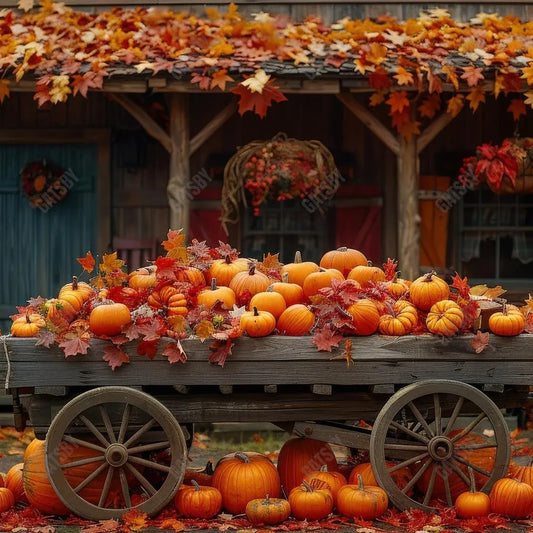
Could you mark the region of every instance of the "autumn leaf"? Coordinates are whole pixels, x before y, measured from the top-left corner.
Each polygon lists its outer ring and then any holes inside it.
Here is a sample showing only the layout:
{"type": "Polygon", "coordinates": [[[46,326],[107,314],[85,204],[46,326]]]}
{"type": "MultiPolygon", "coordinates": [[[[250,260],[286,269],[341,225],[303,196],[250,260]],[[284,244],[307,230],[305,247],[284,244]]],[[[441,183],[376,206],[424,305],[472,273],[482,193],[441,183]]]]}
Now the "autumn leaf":
{"type": "Polygon", "coordinates": [[[30,11],[34,6],[34,0],[19,0],[18,4],[18,8],[26,12],[30,11]]]}
{"type": "Polygon", "coordinates": [[[344,346],[344,348],[342,354],[335,356],[331,357],[330,360],[334,360],[345,359],[348,367],[354,364],[352,353],[352,340],[350,339],[346,339],[344,346]]]}
{"type": "Polygon", "coordinates": [[[472,339],[471,344],[472,347],[478,355],[485,350],[489,343],[489,332],[482,332],[478,330],[475,337],[472,339]]]}
{"type": "Polygon", "coordinates": [[[531,62],[529,66],[523,68],[522,70],[522,74],[521,78],[526,80],[526,82],[529,86],[533,86],[533,62],[531,62]]]}
{"type": "Polygon", "coordinates": [[[107,362],[113,371],[118,367],[125,363],[129,363],[130,360],[128,355],[119,347],[114,345],[104,346],[104,351],[103,360],[107,362]]]}
{"type": "Polygon", "coordinates": [[[78,354],[85,355],[90,347],[90,333],[81,331],[83,332],[68,332],[63,335],[59,344],[59,348],[63,350],[65,357],[73,356],[78,354]]]}
{"type": "Polygon", "coordinates": [[[117,251],[109,254],[104,254],[102,257],[102,261],[99,267],[100,272],[111,272],[115,270],[119,270],[125,263],[124,261],[117,258],[117,251]]]}
{"type": "Polygon", "coordinates": [[[454,117],[456,117],[464,107],[464,96],[461,94],[457,94],[450,98],[449,102],[448,100],[447,113],[454,117]]]}
{"type": "Polygon", "coordinates": [[[157,354],[157,350],[159,339],[159,335],[156,339],[146,340],[141,341],[137,346],[136,350],[137,354],[142,356],[145,355],[151,360],[155,358],[157,354]]]}
{"type": "Polygon", "coordinates": [[[476,87],[471,90],[466,99],[470,101],[470,108],[474,112],[476,111],[480,103],[485,103],[485,95],[483,91],[480,87],[476,87]]]}
{"type": "Polygon", "coordinates": [[[10,95],[9,82],[9,80],[0,80],[0,103],[3,103],[4,99],[10,95]]]}
{"type": "Polygon", "coordinates": [[[521,115],[525,116],[527,112],[524,100],[517,98],[511,100],[511,102],[507,109],[507,111],[511,112],[513,116],[513,121],[518,121],[521,115]]]}
{"type": "Polygon", "coordinates": [[[468,284],[468,279],[466,276],[463,278],[456,272],[452,280],[450,286],[457,289],[460,296],[465,299],[469,299],[470,295],[470,288],[468,284]]]}
{"type": "Polygon", "coordinates": [[[399,125],[397,129],[400,135],[404,138],[408,140],[412,139],[413,135],[420,135],[420,127],[421,123],[418,121],[407,121],[399,125]]]}
{"type": "Polygon", "coordinates": [[[485,284],[480,285],[475,285],[470,288],[470,295],[481,296],[487,298],[494,299],[499,297],[507,291],[499,285],[495,287],[489,287],[485,284]]]}
{"type": "Polygon", "coordinates": [[[271,76],[267,74],[263,69],[258,69],[253,76],[248,76],[245,80],[240,83],[240,85],[247,88],[251,92],[256,92],[261,94],[267,83],[270,80],[271,76]]]}
{"type": "Polygon", "coordinates": [[[312,338],[312,343],[316,346],[319,351],[326,351],[331,352],[333,347],[338,347],[339,343],[343,338],[343,336],[335,333],[335,332],[328,328],[323,328],[316,331],[312,338]]]}
{"type": "Polygon", "coordinates": [[[401,113],[404,108],[410,108],[410,103],[406,91],[395,91],[390,93],[389,97],[386,102],[390,105],[390,110],[389,114],[397,113],[401,113]]]}
{"type": "Polygon", "coordinates": [[[173,518],[167,518],[162,521],[159,525],[158,529],[165,530],[172,530],[176,532],[179,532],[184,530],[187,529],[187,528],[184,523],[173,518]]]}
{"type": "Polygon", "coordinates": [[[263,261],[256,264],[256,269],[261,272],[265,273],[265,274],[270,276],[279,274],[280,270],[283,265],[279,261],[279,253],[275,254],[267,253],[269,254],[263,256],[263,261]]]}
{"type": "Polygon", "coordinates": [[[526,97],[525,104],[529,105],[532,109],[533,107],[533,91],[529,91],[529,92],[524,93],[526,97]]]}
{"type": "Polygon", "coordinates": [[[421,116],[426,118],[431,119],[435,116],[437,111],[441,108],[441,97],[437,94],[431,94],[425,98],[418,108],[418,110],[421,116]]]}
{"type": "Polygon", "coordinates": [[[369,86],[377,90],[388,89],[393,83],[392,79],[388,76],[388,72],[384,68],[380,66],[372,73],[368,75],[369,86]]]}
{"type": "Polygon", "coordinates": [[[456,90],[460,89],[459,88],[459,83],[457,74],[455,69],[452,65],[446,64],[442,66],[442,72],[446,74],[447,78],[447,81],[451,82],[456,90]]]}
{"type": "Polygon", "coordinates": [[[210,344],[209,349],[211,353],[209,357],[209,362],[224,367],[227,358],[232,352],[233,342],[231,338],[224,341],[219,340],[215,340],[210,344]]]}
{"type": "Polygon", "coordinates": [[[177,259],[186,262],[187,258],[187,252],[185,242],[186,237],[183,233],[183,228],[178,230],[169,230],[167,234],[167,240],[162,241],[162,245],[167,252],[166,256],[168,257],[177,259]]]}
{"type": "Polygon", "coordinates": [[[187,326],[188,324],[187,320],[184,316],[178,315],[175,315],[167,317],[167,322],[172,333],[177,335],[181,335],[186,333],[187,326]]]}
{"type": "Polygon", "coordinates": [[[273,101],[278,102],[286,101],[287,99],[273,84],[275,80],[274,79],[270,79],[260,92],[250,90],[241,83],[234,88],[231,92],[240,96],[239,103],[239,114],[242,116],[246,111],[250,111],[254,112],[262,118],[266,115],[267,108],[271,106],[273,101]]]}
{"type": "Polygon", "coordinates": [[[385,98],[385,92],[383,91],[375,91],[371,96],[369,102],[370,107],[374,107],[384,102],[385,98]]]}
{"type": "Polygon", "coordinates": [[[90,251],[88,251],[85,257],[77,258],[77,262],[82,266],[83,270],[90,274],[94,270],[95,264],[95,260],[90,251]]]}
{"type": "Polygon", "coordinates": [[[40,328],[36,336],[36,341],[35,346],[43,346],[49,349],[55,342],[55,334],[48,329],[44,328],[40,328]]]}
{"type": "Polygon", "coordinates": [[[148,525],[148,517],[147,513],[134,508],[121,515],[121,520],[124,526],[128,528],[133,531],[139,531],[146,528],[148,525]]]}
{"type": "Polygon", "coordinates": [[[212,337],[215,330],[213,323],[209,320],[205,319],[201,321],[197,325],[194,330],[195,333],[202,342],[208,338],[212,337]]]}
{"type": "Polygon", "coordinates": [[[80,533],[113,533],[119,530],[119,522],[113,519],[107,519],[105,520],[101,520],[96,524],[81,528],[80,533]]]}
{"type": "Polygon", "coordinates": [[[187,360],[187,356],[180,342],[176,341],[177,342],[170,342],[166,344],[162,352],[163,356],[167,357],[170,364],[179,363],[177,362],[184,364],[187,360]]]}
{"type": "Polygon", "coordinates": [[[156,267],[156,277],[158,281],[167,281],[165,280],[176,281],[176,275],[175,271],[178,259],[171,257],[158,257],[153,263],[156,267]]]}
{"type": "Polygon", "coordinates": [[[397,70],[397,72],[394,76],[394,78],[398,81],[398,85],[414,85],[414,79],[413,75],[404,68],[400,66],[399,66],[397,70]]]}
{"type": "Polygon", "coordinates": [[[207,70],[206,69],[201,73],[194,73],[191,78],[190,83],[194,84],[198,84],[200,89],[204,90],[208,90],[212,81],[209,75],[205,74],[207,70]]]}
{"type": "Polygon", "coordinates": [[[484,79],[483,70],[481,67],[476,67],[468,66],[463,68],[463,73],[459,78],[466,80],[468,87],[475,87],[480,81],[484,79]]]}

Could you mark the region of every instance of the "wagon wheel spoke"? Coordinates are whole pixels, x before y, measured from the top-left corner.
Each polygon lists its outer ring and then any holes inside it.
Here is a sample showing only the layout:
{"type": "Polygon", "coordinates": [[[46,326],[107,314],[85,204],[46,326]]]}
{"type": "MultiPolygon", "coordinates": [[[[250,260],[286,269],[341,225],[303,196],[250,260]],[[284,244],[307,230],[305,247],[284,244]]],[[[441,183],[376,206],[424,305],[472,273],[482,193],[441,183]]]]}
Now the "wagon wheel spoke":
{"type": "Polygon", "coordinates": [[[437,392],[434,396],[435,419],[435,425],[436,429],[435,430],[437,435],[441,435],[442,433],[442,415],[440,401],[440,397],[438,393],[437,392]]]}
{"type": "Polygon", "coordinates": [[[453,502],[452,498],[450,485],[449,483],[448,474],[446,470],[442,470],[442,477],[445,489],[446,499],[448,506],[453,506],[453,502]]]}
{"type": "Polygon", "coordinates": [[[462,480],[466,485],[467,488],[470,488],[470,481],[467,475],[457,466],[453,460],[447,462],[454,471],[462,480]]]}
{"type": "Polygon", "coordinates": [[[105,456],[101,455],[103,456],[97,456],[81,459],[67,463],[62,463],[61,466],[62,469],[67,469],[90,464],[103,461],[105,460],[105,456]]]}
{"type": "Polygon", "coordinates": [[[427,446],[419,445],[401,444],[387,443],[385,444],[384,445],[384,449],[387,450],[391,450],[412,451],[418,451],[427,450],[427,446]]]}
{"type": "Polygon", "coordinates": [[[473,421],[460,432],[451,439],[451,440],[454,444],[456,442],[460,439],[465,436],[469,433],[483,420],[487,418],[486,413],[483,412],[478,415],[474,421],[473,421]]]}
{"type": "Polygon", "coordinates": [[[157,490],[153,486],[135,467],[129,463],[124,464],[128,469],[135,477],[141,484],[150,495],[156,494],[157,490]]]}
{"type": "Polygon", "coordinates": [[[152,451],[161,449],[168,448],[170,445],[169,441],[164,441],[142,445],[131,448],[128,449],[128,454],[137,454],[148,451],[152,451]]]}
{"type": "Polygon", "coordinates": [[[159,463],[138,457],[134,456],[131,456],[127,459],[131,462],[150,468],[164,472],[170,472],[170,467],[159,463]]]}
{"type": "Polygon", "coordinates": [[[400,470],[413,464],[424,459],[424,458],[428,456],[428,452],[421,454],[413,457],[401,462],[396,464],[392,467],[386,470],[390,473],[400,470]]]}
{"type": "Polygon", "coordinates": [[[427,434],[430,438],[434,436],[433,432],[420,412],[413,402],[412,401],[407,403],[411,411],[415,416],[418,421],[422,426],[425,430],[427,434]]]}
{"type": "Polygon", "coordinates": [[[125,442],[124,441],[124,446],[127,448],[137,441],[156,424],[156,422],[153,418],[146,423],[137,431],[125,442]]]}
{"type": "MultiPolygon", "coordinates": [[[[415,429],[410,429],[403,425],[395,421],[391,421],[391,426],[397,429],[418,440],[425,443],[429,442],[429,440],[426,436],[419,433],[417,433],[415,429]]],[[[420,424],[417,424],[418,428],[420,428],[420,424]]]]}
{"type": "Polygon", "coordinates": [[[73,489],[77,493],[78,493],[91,483],[95,479],[105,470],[108,466],[107,462],[101,465],[87,476],[86,478],[73,489]]]}
{"type": "Polygon", "coordinates": [[[498,446],[494,443],[495,444],[488,443],[485,443],[481,444],[473,444],[457,446],[454,447],[455,450],[476,450],[492,448],[496,448],[498,446]]]}
{"type": "Polygon", "coordinates": [[[109,446],[109,442],[93,423],[85,416],[81,414],[80,413],[79,418],[85,425],[94,435],[105,447],[109,446]]]}
{"type": "Polygon", "coordinates": [[[104,405],[100,405],[99,408],[103,423],[104,423],[109,439],[110,443],[115,443],[116,441],[115,435],[113,430],[111,421],[110,420],[109,415],[104,405]]]}
{"type": "Polygon", "coordinates": [[[118,441],[119,443],[123,443],[125,438],[127,427],[128,427],[129,419],[131,408],[130,404],[126,403],[124,407],[123,415],[122,416],[121,423],[118,436],[118,441]]]}
{"type": "Polygon", "coordinates": [[[426,492],[424,496],[423,503],[424,505],[428,505],[430,501],[433,494],[435,483],[436,476],[438,468],[438,464],[433,464],[433,468],[431,473],[430,478],[426,492]]]}
{"type": "Polygon", "coordinates": [[[487,478],[491,476],[491,472],[490,472],[467,460],[457,454],[453,454],[453,459],[454,459],[458,462],[468,467],[470,467],[477,472],[487,477],[487,478]]]}
{"type": "Polygon", "coordinates": [[[125,503],[127,508],[131,507],[131,501],[128,482],[123,468],[120,468],[119,471],[120,482],[125,503]]]}
{"type": "Polygon", "coordinates": [[[428,458],[422,466],[402,489],[402,492],[405,494],[414,486],[427,470],[431,466],[432,462],[431,458],[428,458]]]}
{"type": "Polygon", "coordinates": [[[456,422],[462,408],[464,401],[464,397],[460,396],[458,400],[448,421],[444,435],[448,435],[452,430],[455,423],[456,422]]]}
{"type": "Polygon", "coordinates": [[[99,500],[98,506],[103,507],[105,506],[110,489],[111,484],[114,472],[114,467],[110,466],[107,472],[106,477],[99,500]]]}
{"type": "Polygon", "coordinates": [[[94,443],[77,438],[70,435],[64,435],[63,441],[64,440],[72,444],[75,444],[80,446],[85,447],[104,453],[106,452],[106,448],[104,448],[94,443]]]}

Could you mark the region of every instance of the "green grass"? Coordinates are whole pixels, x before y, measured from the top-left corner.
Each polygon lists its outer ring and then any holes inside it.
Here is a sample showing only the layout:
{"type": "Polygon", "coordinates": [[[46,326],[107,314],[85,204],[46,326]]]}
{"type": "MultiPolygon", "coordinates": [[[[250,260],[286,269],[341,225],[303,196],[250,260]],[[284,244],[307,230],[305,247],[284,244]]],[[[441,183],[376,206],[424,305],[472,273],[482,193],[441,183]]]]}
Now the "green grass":
{"type": "Polygon", "coordinates": [[[210,450],[221,450],[238,448],[244,451],[249,451],[261,453],[270,453],[278,451],[284,443],[289,437],[287,433],[276,431],[260,431],[252,434],[248,431],[233,431],[228,433],[218,434],[210,434],[207,444],[210,450]]]}

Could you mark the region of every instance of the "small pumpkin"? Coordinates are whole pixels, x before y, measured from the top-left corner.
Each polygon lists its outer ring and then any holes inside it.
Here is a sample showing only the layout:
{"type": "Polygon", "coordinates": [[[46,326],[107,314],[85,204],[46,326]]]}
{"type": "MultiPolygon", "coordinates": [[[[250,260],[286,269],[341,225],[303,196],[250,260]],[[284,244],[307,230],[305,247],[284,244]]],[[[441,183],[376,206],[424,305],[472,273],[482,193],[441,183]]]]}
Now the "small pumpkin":
{"type": "Polygon", "coordinates": [[[220,511],[222,507],[222,496],[220,492],[217,488],[210,486],[201,486],[195,480],[191,480],[192,485],[182,485],[176,494],[174,501],[177,509],[180,514],[187,518],[201,518],[208,519],[217,515],[220,511]]]}
{"type": "Polygon", "coordinates": [[[251,337],[261,337],[269,335],[276,328],[276,319],[269,311],[258,311],[257,307],[254,306],[252,311],[245,312],[241,315],[240,324],[241,329],[251,337]]]}
{"type": "Polygon", "coordinates": [[[356,335],[370,335],[376,332],[380,319],[379,311],[375,303],[371,300],[367,298],[363,298],[358,300],[348,307],[347,311],[352,317],[356,335]]]}
{"type": "Polygon", "coordinates": [[[27,503],[27,499],[24,491],[23,478],[23,471],[24,463],[19,463],[12,466],[8,471],[5,476],[4,483],[6,488],[10,489],[14,496],[16,502],[20,502],[27,503]]]}
{"type": "Polygon", "coordinates": [[[470,490],[459,494],[454,504],[457,516],[461,518],[471,518],[488,516],[491,510],[490,498],[488,494],[476,491],[476,484],[472,468],[468,467],[470,482],[470,490]]]}
{"type": "Polygon", "coordinates": [[[294,304],[294,305],[287,307],[280,316],[277,322],[277,329],[282,334],[292,336],[300,336],[307,335],[315,322],[315,315],[308,307],[302,304],[294,304]]]}
{"type": "Polygon", "coordinates": [[[126,305],[121,303],[108,303],[99,305],[92,310],[89,317],[89,323],[91,332],[97,336],[109,336],[118,335],[122,330],[122,328],[131,323],[131,318],[130,311],[126,305]]]}
{"type": "Polygon", "coordinates": [[[252,524],[261,524],[274,525],[285,521],[290,516],[291,510],[290,504],[287,500],[279,498],[270,498],[268,493],[265,498],[254,499],[248,502],[246,506],[245,512],[248,519],[252,524]]]}
{"type": "Polygon", "coordinates": [[[285,309],[286,309],[287,305],[283,296],[279,293],[274,291],[271,285],[267,290],[254,295],[250,301],[249,308],[250,310],[255,307],[260,311],[268,311],[275,317],[276,321],[285,309]]]}
{"type": "Polygon", "coordinates": [[[403,296],[409,289],[409,285],[407,284],[405,280],[398,278],[396,274],[395,274],[393,279],[385,283],[385,290],[393,299],[397,300],[403,296]]]}
{"type": "Polygon", "coordinates": [[[502,311],[494,313],[489,317],[489,329],[495,334],[502,336],[515,336],[521,334],[525,327],[525,320],[524,316],[516,306],[509,304],[504,304],[502,311]]]}
{"type": "Polygon", "coordinates": [[[294,262],[283,265],[280,272],[282,276],[286,273],[288,276],[288,282],[297,284],[302,287],[305,279],[308,275],[319,270],[319,265],[310,261],[303,261],[300,250],[295,253],[294,262]]]}
{"type": "Polygon", "coordinates": [[[386,277],[385,272],[381,268],[373,266],[370,263],[366,265],[359,265],[353,268],[348,274],[347,279],[351,279],[358,282],[362,287],[366,287],[372,283],[376,283],[385,281],[386,277]]]}
{"type": "Polygon", "coordinates": [[[317,488],[303,480],[301,484],[290,491],[288,499],[291,509],[292,515],[299,520],[320,520],[328,516],[331,512],[333,508],[333,497],[331,492],[325,483],[320,483],[318,488],[317,488]]]}
{"type": "Polygon", "coordinates": [[[509,468],[509,476],[518,480],[524,482],[533,487],[533,456],[530,456],[529,459],[528,464],[524,465],[519,465],[513,462],[511,464],[509,468]]]}
{"type": "Polygon", "coordinates": [[[257,270],[255,262],[250,262],[248,270],[237,273],[231,281],[229,287],[234,291],[237,298],[241,298],[247,290],[251,297],[258,293],[266,290],[270,284],[269,278],[263,273],[257,270]]]}
{"type": "Polygon", "coordinates": [[[43,317],[37,313],[28,313],[15,319],[11,326],[11,334],[16,337],[35,337],[38,333],[40,329],[45,327],[46,323],[43,317]]]}
{"type": "Polygon", "coordinates": [[[441,300],[432,305],[426,319],[426,328],[432,333],[445,336],[453,336],[460,328],[464,319],[464,315],[459,305],[452,300],[441,300]]]}
{"type": "Polygon", "coordinates": [[[530,515],[533,509],[533,487],[521,481],[511,478],[503,478],[496,481],[489,494],[491,506],[491,512],[503,515],[513,519],[525,519],[530,515]]]}
{"type": "Polygon", "coordinates": [[[61,299],[49,299],[44,305],[46,312],[47,319],[51,321],[54,324],[60,324],[65,321],[70,322],[74,319],[77,313],[76,309],[72,305],[69,301],[61,299]]]}
{"type": "Polygon", "coordinates": [[[187,266],[175,270],[175,274],[177,281],[189,283],[196,287],[202,287],[206,285],[206,282],[203,273],[198,268],[187,266]]]}
{"type": "Polygon", "coordinates": [[[249,267],[247,259],[241,258],[232,259],[229,254],[224,257],[225,258],[214,260],[209,269],[207,275],[208,281],[215,277],[219,286],[229,286],[229,285],[236,274],[240,272],[247,272],[249,267]]]}
{"type": "Polygon", "coordinates": [[[288,280],[288,273],[284,272],[282,275],[282,281],[276,282],[271,285],[273,291],[278,293],[282,295],[285,301],[287,307],[295,304],[302,303],[306,300],[303,292],[303,288],[299,285],[295,283],[290,283],[288,280]]]}
{"type": "Polygon", "coordinates": [[[396,336],[401,336],[410,333],[416,325],[418,321],[418,314],[416,308],[409,302],[405,300],[399,300],[389,309],[389,313],[380,316],[379,323],[379,330],[383,335],[396,336]]]}
{"type": "Polygon", "coordinates": [[[320,470],[312,472],[304,477],[304,481],[311,483],[313,479],[317,479],[326,483],[331,492],[333,497],[334,505],[336,504],[336,500],[339,489],[347,483],[346,479],[343,474],[337,471],[331,471],[331,472],[327,470],[327,465],[323,465],[320,470]]]}
{"type": "Polygon", "coordinates": [[[10,489],[5,487],[0,487],[0,514],[12,508],[15,504],[15,499],[14,495],[10,489]]]}
{"type": "MultiPolygon", "coordinates": [[[[377,480],[375,478],[372,466],[370,462],[362,463],[355,466],[350,473],[348,480],[348,484],[359,485],[359,478],[360,476],[365,486],[378,486],[377,480]]],[[[403,489],[409,483],[413,476],[409,468],[407,467],[403,467],[390,472],[390,476],[398,488],[403,489]]],[[[389,471],[395,466],[395,463],[391,461],[386,461],[386,466],[389,471]]],[[[410,489],[407,493],[409,497],[414,493],[414,489],[410,489]]]]}
{"type": "Polygon", "coordinates": [[[70,283],[63,286],[58,293],[58,299],[68,301],[77,312],[79,312],[84,303],[90,299],[95,294],[95,290],[88,284],[83,282],[79,282],[76,276],[73,276],[73,281],[70,283]]]}
{"type": "Polygon", "coordinates": [[[274,498],[279,497],[281,493],[280,478],[276,467],[268,457],[262,454],[249,452],[235,452],[224,457],[217,463],[212,480],[212,486],[216,488],[221,492],[224,509],[233,514],[244,513],[248,502],[253,499],[265,498],[267,494],[274,498]]]}
{"type": "Polygon", "coordinates": [[[211,278],[211,284],[209,289],[201,290],[197,299],[198,305],[203,305],[209,309],[213,308],[218,301],[227,309],[232,309],[236,301],[236,297],[234,291],[230,288],[226,286],[218,286],[216,277],[211,278]]]}
{"type": "Polygon", "coordinates": [[[361,252],[355,249],[346,247],[340,247],[337,249],[326,252],[322,257],[320,261],[320,267],[327,269],[335,269],[342,273],[345,278],[353,268],[361,265],[366,266],[368,263],[366,256],[361,252]]]}
{"type": "Polygon", "coordinates": [[[411,283],[409,291],[409,299],[416,307],[424,311],[429,311],[432,306],[438,301],[448,299],[450,292],[448,284],[443,280],[437,276],[435,272],[430,272],[418,278],[411,283]]]}
{"type": "Polygon", "coordinates": [[[129,286],[139,290],[140,289],[148,289],[156,286],[157,282],[156,272],[158,268],[154,265],[150,265],[150,266],[137,269],[130,273],[128,277],[128,282],[129,286]]]}
{"type": "Polygon", "coordinates": [[[161,309],[165,311],[167,316],[186,316],[188,311],[186,296],[178,289],[172,286],[168,285],[152,292],[148,298],[147,302],[150,307],[154,309],[161,309]]]}
{"type": "Polygon", "coordinates": [[[319,290],[323,288],[331,287],[333,279],[340,282],[344,281],[344,276],[338,269],[321,269],[319,271],[309,274],[305,279],[303,285],[303,292],[307,299],[315,295],[319,294],[319,290]]]}
{"type": "Polygon", "coordinates": [[[364,520],[374,520],[383,514],[388,509],[388,497],[385,491],[377,486],[365,486],[360,474],[358,477],[358,485],[348,484],[342,487],[339,491],[337,497],[337,508],[340,513],[345,516],[362,518],[364,520]]]}

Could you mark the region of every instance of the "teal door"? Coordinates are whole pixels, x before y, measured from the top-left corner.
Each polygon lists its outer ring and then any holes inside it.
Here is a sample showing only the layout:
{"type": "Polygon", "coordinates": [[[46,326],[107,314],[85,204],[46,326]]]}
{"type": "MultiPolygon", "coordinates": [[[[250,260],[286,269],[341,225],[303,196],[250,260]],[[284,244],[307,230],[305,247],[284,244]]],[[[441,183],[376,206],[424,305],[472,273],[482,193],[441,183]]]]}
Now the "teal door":
{"type": "Polygon", "coordinates": [[[9,315],[16,313],[16,305],[26,305],[28,298],[40,296],[47,298],[55,297],[60,287],[82,271],[76,260],[90,250],[95,252],[96,234],[96,205],[97,145],[81,144],[54,144],[0,145],[0,327],[4,333],[9,333],[9,315]],[[43,191],[40,208],[32,207],[27,196],[23,192],[20,170],[30,162],[44,160],[65,169],[60,182],[67,193],[63,199],[57,201],[62,191],[43,191]]]}

